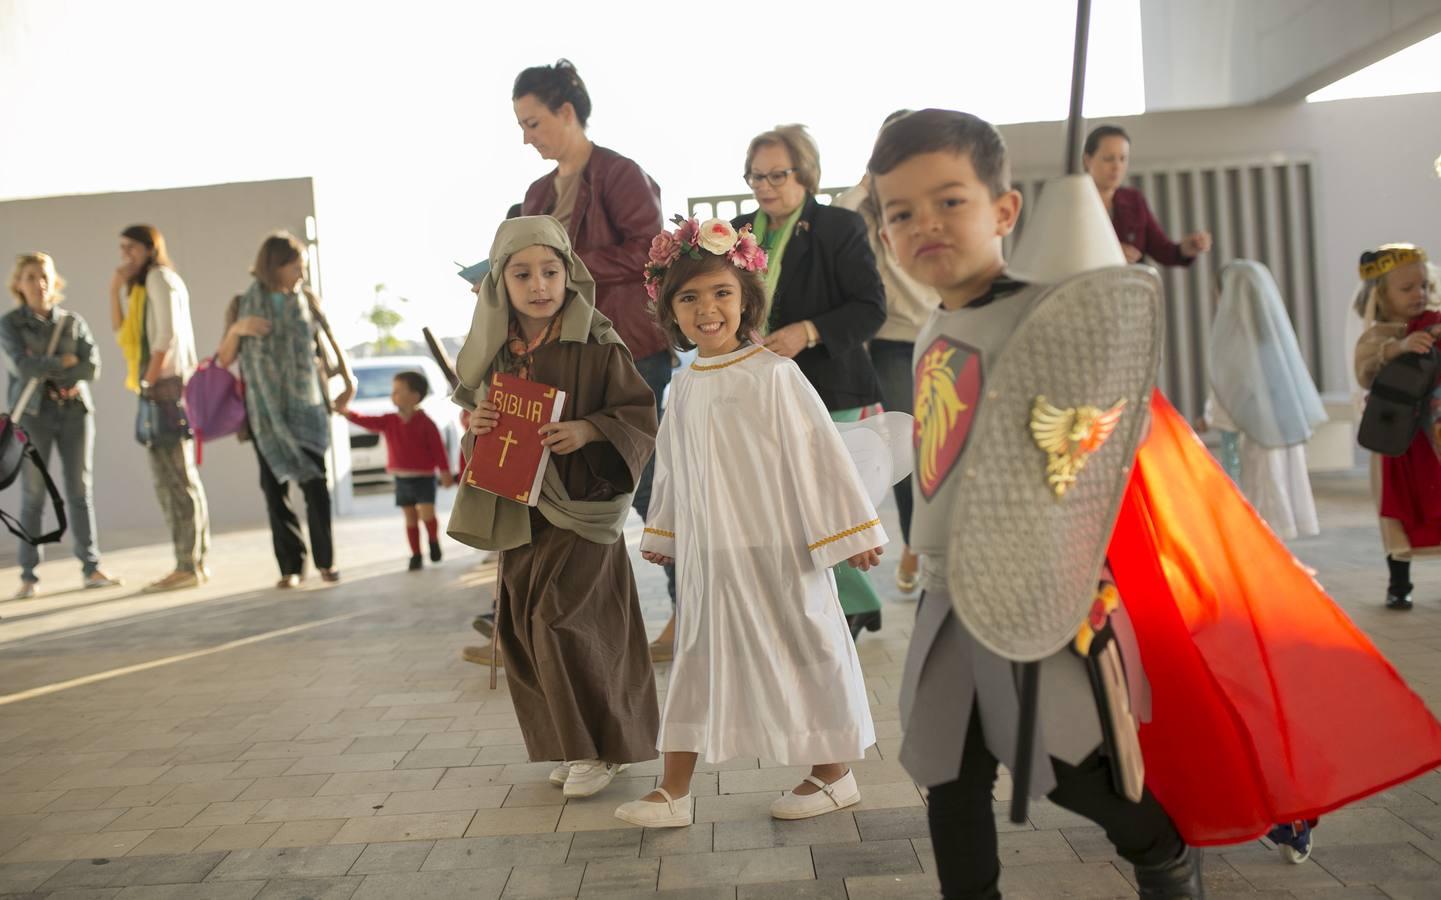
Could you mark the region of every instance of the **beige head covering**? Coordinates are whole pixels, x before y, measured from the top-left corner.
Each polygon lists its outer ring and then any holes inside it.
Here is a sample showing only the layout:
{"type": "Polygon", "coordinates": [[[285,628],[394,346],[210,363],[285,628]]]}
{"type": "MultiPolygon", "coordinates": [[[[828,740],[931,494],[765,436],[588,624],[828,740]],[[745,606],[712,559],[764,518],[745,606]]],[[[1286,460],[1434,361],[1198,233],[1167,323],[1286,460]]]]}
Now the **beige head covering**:
{"type": "MultiPolygon", "coordinates": [[[[537,244],[557,250],[567,269],[566,298],[562,312],[560,340],[584,343],[593,337],[597,343],[622,343],[611,322],[594,307],[595,282],[580,258],[573,251],[568,236],[558,221],[548,215],[510,219],[500,226],[490,253],[491,269],[480,284],[471,329],[455,363],[459,383],[451,395],[456,403],[472,411],[483,396],[494,363],[508,336],[511,308],[504,281],[504,267],[514,253],[537,244]]],[[[525,505],[472,488],[461,486],[446,532],[461,543],[487,550],[507,550],[529,543],[531,536],[529,510],[525,505]]],[[[552,462],[543,479],[538,509],[551,524],[574,532],[594,543],[612,544],[621,537],[632,494],[621,494],[607,501],[578,501],[570,499],[552,462]]]]}
{"type": "Polygon", "coordinates": [[[506,220],[498,230],[489,255],[491,268],[480,283],[471,329],[455,361],[459,383],[451,397],[460,406],[473,410],[509,333],[511,306],[504,279],[505,266],[512,255],[531,246],[541,245],[554,248],[566,266],[566,298],[562,313],[560,341],[585,342],[593,335],[599,343],[621,342],[609,320],[595,309],[595,281],[582,261],[575,253],[565,229],[551,216],[532,216],[506,220]]]}

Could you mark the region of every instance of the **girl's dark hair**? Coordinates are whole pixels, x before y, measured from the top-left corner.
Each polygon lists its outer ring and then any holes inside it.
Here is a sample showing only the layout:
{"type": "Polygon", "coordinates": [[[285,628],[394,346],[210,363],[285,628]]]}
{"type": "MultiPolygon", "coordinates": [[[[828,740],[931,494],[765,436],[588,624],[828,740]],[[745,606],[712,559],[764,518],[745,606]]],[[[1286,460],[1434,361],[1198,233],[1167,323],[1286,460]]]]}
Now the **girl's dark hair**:
{"type": "Polygon", "coordinates": [[[129,286],[144,284],[151,268],[157,266],[173,268],[173,264],[168,256],[166,243],[160,231],[152,225],[138,224],[127,227],[121,232],[121,236],[146,247],[150,254],[150,260],[130,279],[129,286]]]}
{"type": "Polygon", "coordinates": [[[703,252],[699,260],[683,254],[670,266],[663,279],[658,299],[652,308],[655,320],[674,348],[681,351],[693,349],[695,345],[689,341],[679,327],[673,308],[674,298],[687,283],[698,276],[720,271],[729,271],[735,274],[741,289],[741,321],[737,332],[743,341],[749,340],[750,333],[759,327],[766,305],[764,285],[759,274],[738,268],[726,257],[703,252]]]}
{"type": "Polygon", "coordinates": [[[1083,152],[1085,156],[1092,156],[1097,152],[1102,141],[1109,137],[1120,137],[1130,144],[1130,137],[1123,128],[1113,125],[1101,125],[1092,130],[1088,135],[1084,143],[1083,152]]]}
{"type": "Polygon", "coordinates": [[[566,102],[571,104],[581,127],[586,128],[592,109],[591,100],[585,85],[572,62],[562,58],[553,65],[531,67],[522,71],[515,80],[512,95],[514,101],[531,94],[547,106],[552,113],[557,113],[566,102]]]}

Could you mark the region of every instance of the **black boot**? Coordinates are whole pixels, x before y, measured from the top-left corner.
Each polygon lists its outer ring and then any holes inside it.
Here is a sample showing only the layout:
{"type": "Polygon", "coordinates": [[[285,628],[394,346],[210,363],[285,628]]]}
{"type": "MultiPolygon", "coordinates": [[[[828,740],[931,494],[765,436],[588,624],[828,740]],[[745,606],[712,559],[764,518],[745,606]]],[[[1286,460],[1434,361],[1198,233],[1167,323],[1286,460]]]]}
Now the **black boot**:
{"type": "Polygon", "coordinates": [[[1394,589],[1388,589],[1385,604],[1388,609],[1404,611],[1412,609],[1413,604],[1410,592],[1397,593],[1394,589]]]}
{"type": "Polygon", "coordinates": [[[422,569],[422,558],[420,554],[415,554],[410,557],[408,568],[409,571],[418,571],[422,569]]]}
{"type": "Polygon", "coordinates": [[[857,639],[862,629],[876,632],[880,630],[882,621],[882,614],[880,610],[848,615],[846,617],[853,640],[857,639]]]}
{"type": "Polygon", "coordinates": [[[1204,900],[1205,894],[1202,878],[1202,849],[1187,846],[1176,860],[1156,866],[1136,866],[1135,871],[1141,900],[1204,900]]]}
{"type": "Polygon", "coordinates": [[[440,562],[442,559],[442,550],[439,541],[429,541],[429,557],[432,562],[440,562]]]}

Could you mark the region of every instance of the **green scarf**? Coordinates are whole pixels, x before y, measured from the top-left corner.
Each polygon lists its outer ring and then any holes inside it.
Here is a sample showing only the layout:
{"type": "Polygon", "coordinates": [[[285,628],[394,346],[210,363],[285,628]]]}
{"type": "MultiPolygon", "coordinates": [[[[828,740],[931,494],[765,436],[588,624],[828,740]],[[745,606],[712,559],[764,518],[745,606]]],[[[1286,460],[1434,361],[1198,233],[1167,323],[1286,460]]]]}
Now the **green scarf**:
{"type": "Polygon", "coordinates": [[[780,279],[783,257],[806,205],[802,203],[775,231],[768,231],[769,220],[765,212],[758,210],[754,221],[753,230],[757,240],[766,254],[767,266],[764,278],[766,301],[766,307],[760,320],[762,331],[766,333],[770,331],[770,321],[774,296],[780,279]]]}
{"type": "MultiPolygon", "coordinates": [[[[515,252],[537,244],[553,247],[567,264],[567,298],[561,313],[559,340],[585,343],[592,337],[599,343],[622,343],[611,322],[594,308],[595,283],[558,221],[548,215],[510,219],[500,226],[490,253],[491,269],[481,282],[470,332],[456,359],[457,386],[451,400],[471,411],[486,394],[486,386],[509,337],[510,305],[503,276],[506,261],[515,252]]],[[[447,534],[464,544],[486,550],[509,550],[529,543],[531,539],[529,507],[462,484],[447,525],[447,534]]],[[[551,525],[574,532],[591,543],[612,544],[621,539],[633,494],[621,494],[607,501],[580,501],[570,498],[552,461],[543,478],[538,510],[551,525]]]]}

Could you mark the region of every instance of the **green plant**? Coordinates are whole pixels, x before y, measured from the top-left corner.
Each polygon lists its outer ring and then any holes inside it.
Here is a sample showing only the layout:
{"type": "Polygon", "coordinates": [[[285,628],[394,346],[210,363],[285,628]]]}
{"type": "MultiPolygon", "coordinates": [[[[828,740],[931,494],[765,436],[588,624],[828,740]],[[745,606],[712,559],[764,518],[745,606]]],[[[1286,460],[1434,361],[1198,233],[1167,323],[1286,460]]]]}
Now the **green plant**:
{"type": "Polygon", "coordinates": [[[402,304],[409,302],[407,298],[389,293],[382,282],[374,286],[375,302],[364,314],[363,319],[376,329],[375,348],[380,352],[387,352],[398,348],[401,342],[394,336],[394,331],[404,320],[402,313],[391,305],[392,301],[402,304]]]}

